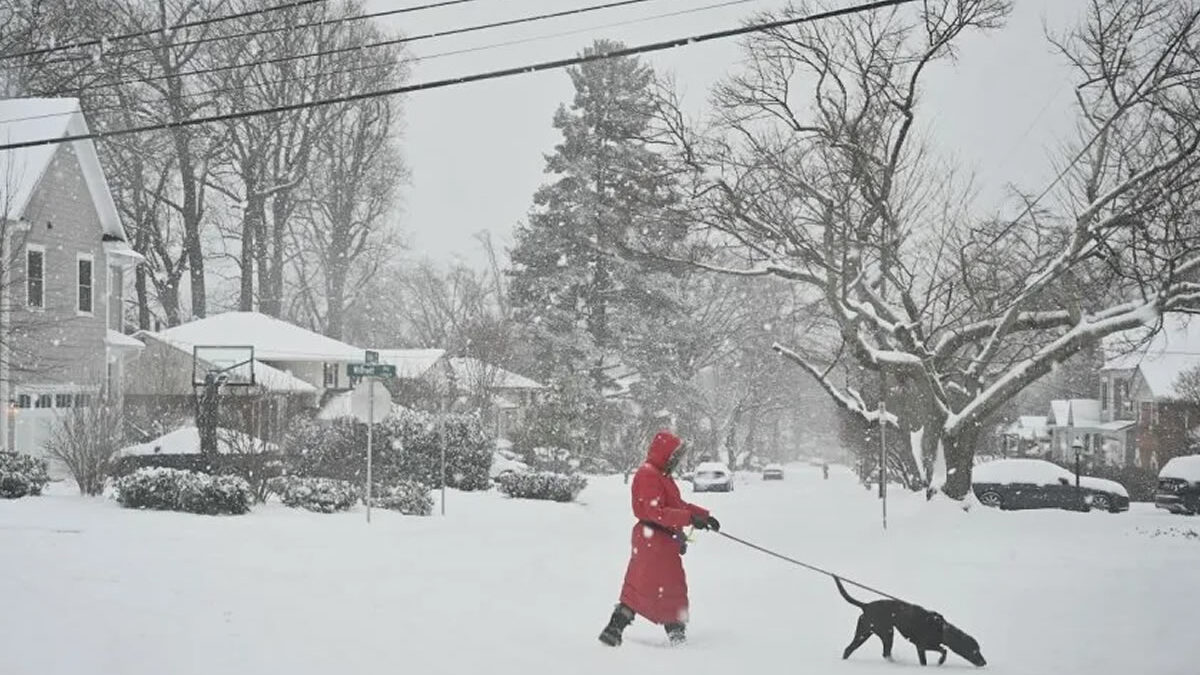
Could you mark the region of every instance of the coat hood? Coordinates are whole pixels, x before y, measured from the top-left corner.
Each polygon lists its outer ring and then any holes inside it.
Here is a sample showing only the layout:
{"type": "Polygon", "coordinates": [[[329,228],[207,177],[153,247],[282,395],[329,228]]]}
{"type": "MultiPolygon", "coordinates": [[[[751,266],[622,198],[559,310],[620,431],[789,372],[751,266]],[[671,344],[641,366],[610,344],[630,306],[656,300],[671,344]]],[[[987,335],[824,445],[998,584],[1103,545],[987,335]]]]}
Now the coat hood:
{"type": "Polygon", "coordinates": [[[668,431],[663,430],[657,433],[651,442],[646,461],[659,470],[665,470],[671,456],[683,443],[680,438],[668,431]]]}

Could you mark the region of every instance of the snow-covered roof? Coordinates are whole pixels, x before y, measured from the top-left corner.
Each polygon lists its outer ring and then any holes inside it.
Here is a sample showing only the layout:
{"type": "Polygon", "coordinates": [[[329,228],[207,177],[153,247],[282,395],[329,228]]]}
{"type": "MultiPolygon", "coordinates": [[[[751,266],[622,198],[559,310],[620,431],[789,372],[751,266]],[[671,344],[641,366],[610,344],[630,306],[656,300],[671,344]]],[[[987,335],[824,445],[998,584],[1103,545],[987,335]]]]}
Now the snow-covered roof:
{"type": "MultiPolygon", "coordinates": [[[[284,371],[269,365],[256,358],[253,364],[253,369],[256,386],[266,391],[274,393],[287,393],[292,394],[317,393],[318,389],[313,385],[284,371]]],[[[143,340],[153,340],[183,352],[191,359],[194,345],[168,337],[165,334],[142,330],[134,335],[143,340]]],[[[245,375],[245,369],[236,369],[232,372],[245,375]]]]}
{"type": "Polygon", "coordinates": [[[135,338],[111,329],[106,329],[105,343],[109,346],[120,349],[135,350],[140,350],[144,348],[144,344],[135,338]]]}
{"type": "Polygon", "coordinates": [[[380,363],[395,365],[397,377],[403,379],[416,379],[428,372],[445,354],[445,349],[377,349],[380,363]]]}
{"type": "Polygon", "coordinates": [[[1048,434],[1048,418],[1045,416],[1021,416],[1006,429],[1007,434],[1019,437],[1026,440],[1033,440],[1039,438],[1045,438],[1048,434]]]}
{"type": "MultiPolygon", "coordinates": [[[[73,98],[23,98],[0,100],[0,145],[87,134],[89,129],[78,100],[73,98]]],[[[0,217],[16,220],[24,218],[32,197],[61,144],[56,143],[0,151],[0,217]]],[[[98,215],[103,236],[123,242],[127,240],[93,141],[86,139],[71,142],[98,215]]]]}
{"type": "Polygon", "coordinates": [[[531,379],[472,357],[455,357],[447,360],[452,376],[459,382],[460,386],[469,387],[482,379],[486,380],[490,389],[540,390],[546,387],[531,379]]]}
{"type": "Polygon", "coordinates": [[[1050,424],[1054,426],[1096,427],[1100,425],[1101,413],[1101,402],[1097,399],[1073,399],[1063,400],[1051,400],[1051,407],[1050,424]]]}
{"type": "Polygon", "coordinates": [[[255,358],[261,361],[358,363],[364,361],[364,350],[267,315],[255,312],[229,312],[197,320],[161,331],[160,335],[167,339],[191,345],[217,346],[224,345],[253,345],[255,358]]]}
{"type": "Polygon", "coordinates": [[[1104,370],[1139,370],[1150,393],[1155,399],[1170,399],[1179,396],[1174,385],[1181,372],[1200,367],[1200,320],[1188,314],[1169,313],[1164,315],[1161,330],[1150,337],[1150,328],[1132,329],[1113,336],[1105,343],[1106,351],[1113,355],[1104,364],[1104,370]],[[1133,345],[1142,345],[1136,349],[1130,350],[1133,345]]]}

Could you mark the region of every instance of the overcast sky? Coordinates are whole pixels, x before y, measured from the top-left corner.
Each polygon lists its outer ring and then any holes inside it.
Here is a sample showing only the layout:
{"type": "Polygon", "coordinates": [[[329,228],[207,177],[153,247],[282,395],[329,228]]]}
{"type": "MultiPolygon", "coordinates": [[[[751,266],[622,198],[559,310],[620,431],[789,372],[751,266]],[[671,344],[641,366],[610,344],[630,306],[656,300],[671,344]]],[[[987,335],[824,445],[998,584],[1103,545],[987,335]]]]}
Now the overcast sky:
{"type": "MultiPolygon", "coordinates": [[[[550,122],[555,109],[573,93],[565,71],[552,71],[411,94],[406,100],[405,155],[412,172],[411,184],[404,189],[401,227],[414,255],[427,255],[443,263],[458,258],[475,265],[483,258],[473,234],[485,229],[507,245],[514,226],[526,217],[534,190],[543,182],[544,157],[559,139],[550,122]]],[[[1059,34],[1079,20],[1086,0],[1019,0],[1006,29],[960,41],[960,59],[927,78],[924,104],[927,129],[937,147],[977,173],[983,209],[998,202],[1007,181],[1035,190],[1053,177],[1049,162],[1072,131],[1070,74],[1044,37],[1046,28],[1059,34]]],[[[602,36],[634,45],[733,27],[756,11],[786,7],[782,0],[752,0],[733,6],[656,19],[648,17],[718,4],[723,0],[656,0],[642,4],[452,37],[413,42],[410,51],[425,59],[413,69],[413,82],[568,57],[602,36]],[[571,35],[457,55],[437,56],[445,52],[577,31],[571,35]]],[[[480,0],[460,6],[389,17],[390,25],[412,35],[596,4],[600,0],[480,0]]],[[[738,40],[721,40],[644,56],[660,72],[674,72],[691,108],[700,112],[713,82],[738,68],[742,53],[738,40]]],[[[367,0],[368,11],[417,4],[417,0],[367,0]]]]}

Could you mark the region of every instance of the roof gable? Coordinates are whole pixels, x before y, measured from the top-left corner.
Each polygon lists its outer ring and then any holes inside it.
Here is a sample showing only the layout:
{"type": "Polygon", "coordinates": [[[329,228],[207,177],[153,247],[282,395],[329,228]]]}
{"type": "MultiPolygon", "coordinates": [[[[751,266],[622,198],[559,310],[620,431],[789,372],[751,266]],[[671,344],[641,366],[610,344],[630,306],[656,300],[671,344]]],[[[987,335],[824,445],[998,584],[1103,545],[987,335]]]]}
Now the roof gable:
{"type": "Polygon", "coordinates": [[[1181,373],[1200,366],[1200,318],[1187,314],[1169,313],[1164,315],[1161,329],[1151,336],[1150,329],[1142,328],[1130,330],[1113,336],[1108,348],[1124,352],[1115,355],[1106,362],[1105,370],[1139,370],[1147,394],[1156,399],[1167,399],[1176,398],[1175,382],[1181,373]]]}
{"type": "MultiPolygon", "coordinates": [[[[89,129],[77,98],[25,98],[0,100],[0,145],[88,134],[89,129]]],[[[0,216],[13,220],[23,218],[34,193],[62,144],[56,143],[0,151],[0,216]]],[[[126,241],[126,236],[93,142],[90,138],[70,142],[100,221],[103,239],[126,241]]]]}
{"type": "Polygon", "coordinates": [[[364,350],[303,328],[294,324],[258,312],[229,312],[197,320],[161,331],[160,335],[170,340],[193,345],[253,345],[255,360],[294,362],[363,362],[365,355],[364,350]]]}

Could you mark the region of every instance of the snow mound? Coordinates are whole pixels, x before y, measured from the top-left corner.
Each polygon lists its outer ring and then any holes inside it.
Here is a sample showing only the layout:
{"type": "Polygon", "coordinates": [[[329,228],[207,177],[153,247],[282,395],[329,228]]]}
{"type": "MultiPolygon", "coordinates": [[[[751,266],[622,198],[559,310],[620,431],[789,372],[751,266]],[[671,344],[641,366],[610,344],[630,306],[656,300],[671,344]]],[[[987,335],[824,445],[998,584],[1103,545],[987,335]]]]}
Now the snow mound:
{"type": "Polygon", "coordinates": [[[1200,455],[1191,455],[1172,458],[1160,469],[1159,478],[1169,478],[1183,480],[1191,482],[1200,482],[1200,455]]]}
{"type": "Polygon", "coordinates": [[[1125,487],[1119,483],[1111,480],[1087,476],[1080,476],[1080,486],[1090,489],[1099,491],[1113,493],[1128,498],[1129,495],[1125,487]]]}
{"type": "MultiPolygon", "coordinates": [[[[144,456],[160,454],[167,455],[200,453],[200,439],[198,427],[188,426],[177,429],[151,441],[126,447],[118,452],[118,456],[144,456]]],[[[224,454],[254,452],[278,452],[277,446],[236,431],[218,428],[218,452],[224,454]]]]}

